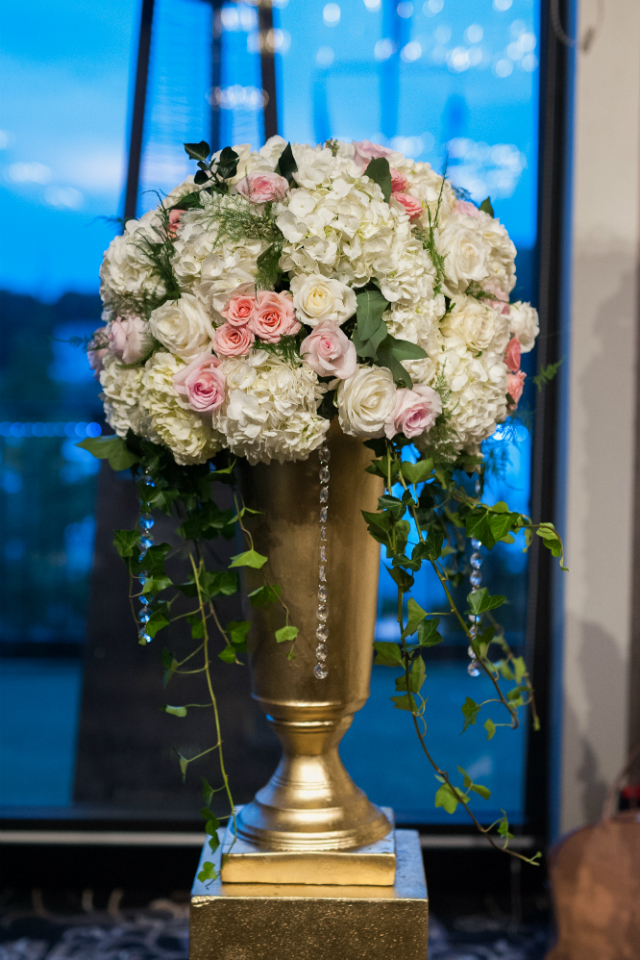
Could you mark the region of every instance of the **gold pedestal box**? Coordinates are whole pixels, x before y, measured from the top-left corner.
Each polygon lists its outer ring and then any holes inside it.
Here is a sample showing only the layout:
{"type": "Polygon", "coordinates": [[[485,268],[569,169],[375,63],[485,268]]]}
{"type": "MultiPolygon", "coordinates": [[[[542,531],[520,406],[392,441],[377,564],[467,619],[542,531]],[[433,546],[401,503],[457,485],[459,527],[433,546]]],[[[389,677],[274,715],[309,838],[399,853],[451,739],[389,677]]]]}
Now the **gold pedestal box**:
{"type": "MultiPolygon", "coordinates": [[[[254,883],[195,882],[191,899],[190,960],[390,960],[427,960],[428,900],[418,832],[396,829],[396,872],[393,886],[366,886],[254,883]]],[[[212,859],[207,843],[200,862],[212,859]]],[[[215,856],[216,871],[220,870],[220,847],[215,856]]]]}

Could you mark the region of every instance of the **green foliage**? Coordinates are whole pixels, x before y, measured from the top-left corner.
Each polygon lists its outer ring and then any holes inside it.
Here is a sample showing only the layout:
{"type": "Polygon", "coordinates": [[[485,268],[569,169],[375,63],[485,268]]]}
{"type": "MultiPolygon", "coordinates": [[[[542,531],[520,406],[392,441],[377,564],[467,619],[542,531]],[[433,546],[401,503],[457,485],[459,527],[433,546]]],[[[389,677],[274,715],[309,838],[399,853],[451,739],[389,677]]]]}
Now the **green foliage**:
{"type": "Polygon", "coordinates": [[[373,158],[369,163],[363,174],[368,177],[380,186],[383,194],[384,200],[388,203],[390,199],[392,190],[392,181],[389,163],[386,158],[373,158]]]}
{"type": "Polygon", "coordinates": [[[217,878],[217,874],[213,863],[209,861],[205,861],[202,865],[202,868],[198,874],[197,877],[200,882],[211,882],[217,878]]]}
{"type": "Polygon", "coordinates": [[[479,207],[480,210],[486,213],[491,217],[494,218],[494,211],[491,202],[490,197],[486,197],[482,202],[479,207]]]}
{"type": "Polygon", "coordinates": [[[276,602],[280,599],[281,593],[281,587],[274,585],[265,585],[247,594],[251,604],[254,608],[260,608],[270,603],[276,602]]]}
{"type": "Polygon", "coordinates": [[[137,463],[139,459],[136,455],[129,451],[124,440],[116,436],[102,436],[93,438],[88,438],[76,444],[80,448],[85,449],[98,459],[107,459],[111,468],[116,471],[128,469],[137,463]]]}
{"type": "Polygon", "coordinates": [[[498,608],[507,602],[507,598],[503,596],[499,595],[490,596],[486,587],[484,587],[468,594],[467,599],[471,613],[477,616],[488,611],[493,610],[498,608]]]}
{"type": "Polygon", "coordinates": [[[473,701],[473,699],[467,696],[466,700],[461,709],[464,717],[464,724],[462,732],[463,733],[467,730],[470,725],[475,725],[477,717],[481,710],[481,706],[473,701]]]}
{"type": "Polygon", "coordinates": [[[565,358],[561,358],[558,362],[548,364],[546,367],[541,367],[540,372],[532,378],[533,382],[536,386],[539,392],[541,392],[544,386],[550,383],[556,376],[565,358]]]}
{"type": "Polygon", "coordinates": [[[287,142],[287,145],[280,156],[275,172],[286,178],[290,185],[294,180],[294,176],[298,169],[292,150],[291,144],[287,142]]]}
{"type": "Polygon", "coordinates": [[[297,627],[291,625],[287,625],[275,631],[275,638],[278,643],[293,641],[297,638],[299,632],[297,627]]]}
{"type": "Polygon", "coordinates": [[[177,706],[165,705],[164,711],[168,714],[181,718],[187,717],[187,706],[177,706]]]}
{"type": "Polygon", "coordinates": [[[484,724],[484,728],[486,729],[487,733],[486,740],[491,740],[495,734],[496,730],[496,724],[490,719],[488,717],[484,724]]]}
{"type": "Polygon", "coordinates": [[[267,557],[260,554],[251,548],[250,550],[243,552],[232,557],[231,567],[249,567],[255,569],[261,569],[267,561],[267,557]]]}
{"type": "Polygon", "coordinates": [[[140,538],[140,533],[136,530],[115,530],[113,544],[121,558],[126,558],[131,557],[138,546],[140,538]]]}

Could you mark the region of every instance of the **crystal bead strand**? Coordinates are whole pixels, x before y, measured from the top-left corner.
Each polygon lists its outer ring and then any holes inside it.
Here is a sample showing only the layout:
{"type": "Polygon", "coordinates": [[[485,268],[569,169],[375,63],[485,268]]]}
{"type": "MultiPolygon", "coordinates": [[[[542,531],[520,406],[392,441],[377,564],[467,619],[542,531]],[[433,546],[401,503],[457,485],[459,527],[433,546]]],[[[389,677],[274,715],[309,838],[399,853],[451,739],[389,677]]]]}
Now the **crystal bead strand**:
{"type": "MultiPolygon", "coordinates": [[[[140,552],[138,557],[139,563],[143,561],[149,548],[155,543],[152,529],[155,523],[153,516],[147,512],[142,512],[139,519],[140,537],[140,552]]],[[[150,643],[152,639],[151,635],[147,632],[146,626],[152,614],[150,606],[153,600],[152,595],[145,594],[140,597],[141,606],[138,614],[139,628],[139,642],[143,644],[150,643]]],[[[155,483],[149,473],[142,476],[142,481],[149,489],[154,487],[155,483]]],[[[139,575],[140,585],[144,587],[148,571],[142,571],[139,575]]],[[[148,511],[148,499],[141,497],[139,502],[142,509],[148,511]]]]}
{"type": "Polygon", "coordinates": [[[330,455],[326,442],[319,450],[320,467],[319,471],[320,487],[320,513],[319,517],[320,525],[320,553],[318,599],[319,604],[317,610],[318,625],[316,631],[316,637],[318,642],[315,652],[318,661],[314,669],[314,674],[317,679],[324,680],[328,675],[328,668],[326,662],[328,651],[326,643],[329,635],[327,623],[328,615],[327,594],[327,531],[329,487],[330,472],[328,466],[330,455]]]}
{"type": "MultiPolygon", "coordinates": [[[[470,558],[470,562],[472,570],[470,578],[471,588],[471,592],[474,593],[480,589],[482,581],[481,567],[482,563],[481,546],[481,541],[472,537],[471,544],[473,551],[470,558]]],[[[471,658],[467,668],[468,674],[473,677],[479,676],[481,671],[473,648],[470,644],[467,655],[471,658]]],[[[470,615],[470,633],[473,640],[475,641],[477,637],[478,627],[481,617],[479,616],[470,615]]],[[[475,489],[476,495],[479,497],[481,491],[480,480],[476,479],[475,489]]]]}

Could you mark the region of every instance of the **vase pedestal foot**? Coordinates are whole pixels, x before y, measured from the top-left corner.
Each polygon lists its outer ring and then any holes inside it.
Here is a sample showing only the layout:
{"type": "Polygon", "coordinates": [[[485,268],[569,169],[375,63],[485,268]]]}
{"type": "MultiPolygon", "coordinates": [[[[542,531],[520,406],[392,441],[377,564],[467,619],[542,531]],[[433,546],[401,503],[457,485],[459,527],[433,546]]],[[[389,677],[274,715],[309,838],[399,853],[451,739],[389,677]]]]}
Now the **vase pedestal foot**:
{"type": "MultiPolygon", "coordinates": [[[[396,873],[394,886],[372,885],[265,883],[194,882],[191,899],[190,960],[390,960],[427,960],[428,900],[419,836],[416,831],[396,830],[396,873]]],[[[213,859],[218,873],[220,868],[221,847],[212,858],[209,846],[205,844],[200,863],[213,859]]]]}
{"type": "MultiPolygon", "coordinates": [[[[390,808],[381,808],[392,829],[381,839],[356,849],[336,849],[294,850],[271,849],[252,844],[239,837],[234,840],[233,825],[231,821],[224,834],[222,849],[227,853],[221,873],[223,883],[246,884],[301,884],[349,886],[382,886],[393,887],[395,881],[396,861],[396,835],[393,812],[390,808]]],[[[237,807],[238,815],[243,807],[237,807]]]]}

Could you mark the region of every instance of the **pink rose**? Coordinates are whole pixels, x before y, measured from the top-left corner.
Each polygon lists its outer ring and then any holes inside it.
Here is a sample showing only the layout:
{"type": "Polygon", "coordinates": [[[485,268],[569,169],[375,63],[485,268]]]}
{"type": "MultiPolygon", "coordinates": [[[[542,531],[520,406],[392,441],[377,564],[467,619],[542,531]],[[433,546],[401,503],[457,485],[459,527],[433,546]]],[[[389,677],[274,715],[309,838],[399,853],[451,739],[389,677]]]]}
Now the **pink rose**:
{"type": "Polygon", "coordinates": [[[515,373],[509,373],[507,383],[508,394],[513,400],[516,407],[522,395],[524,387],[524,382],[526,378],[526,374],[521,370],[515,373]]]}
{"type": "Polygon", "coordinates": [[[220,366],[220,360],[208,352],[199,355],[187,366],[174,375],[173,383],[177,393],[188,398],[189,406],[199,413],[212,413],[221,406],[225,398],[225,378],[220,366]]]}
{"type": "Polygon", "coordinates": [[[354,142],[353,145],[355,149],[354,160],[363,170],[367,167],[370,160],[373,159],[390,156],[394,151],[381,145],[375,144],[368,140],[359,142],[354,142]]]}
{"type": "Polygon", "coordinates": [[[408,179],[399,171],[394,168],[390,168],[391,178],[391,185],[392,193],[399,193],[403,191],[408,184],[408,179]]]}
{"type": "Polygon", "coordinates": [[[97,349],[89,349],[86,354],[91,369],[94,373],[94,379],[98,381],[100,373],[104,368],[104,358],[110,351],[106,348],[101,348],[97,349]]]}
{"type": "Polygon", "coordinates": [[[256,297],[247,295],[238,295],[229,299],[221,311],[221,315],[233,326],[243,326],[247,324],[253,315],[256,305],[256,297]]]}
{"type": "Polygon", "coordinates": [[[231,325],[228,321],[215,329],[213,341],[213,346],[216,353],[220,355],[229,357],[246,355],[249,351],[255,339],[254,334],[246,324],[240,327],[231,325]]]}
{"type": "Polygon", "coordinates": [[[385,433],[388,439],[392,439],[396,434],[401,433],[408,438],[414,438],[429,431],[442,411],[442,403],[439,394],[427,385],[417,384],[411,390],[403,388],[397,389],[395,408],[385,425],[385,433]]]}
{"type": "Polygon", "coordinates": [[[291,293],[280,293],[265,291],[258,292],[256,307],[248,326],[260,340],[270,343],[278,343],[282,336],[295,334],[302,328],[295,315],[291,293]]]}
{"type": "Polygon", "coordinates": [[[484,290],[496,299],[485,301],[494,309],[499,310],[504,315],[509,315],[510,311],[510,305],[508,301],[508,295],[494,284],[484,282],[482,285],[484,290]]]}
{"type": "Polygon", "coordinates": [[[521,346],[518,338],[514,336],[510,340],[506,351],[505,362],[509,370],[513,373],[517,373],[520,369],[521,357],[521,346]]]}
{"type": "Polygon", "coordinates": [[[394,193],[393,197],[402,204],[409,216],[409,220],[413,220],[420,216],[423,212],[422,206],[419,200],[408,194],[400,192],[402,193],[394,193]]]}
{"type": "Polygon", "coordinates": [[[181,216],[184,211],[177,209],[173,209],[169,211],[169,223],[167,228],[169,235],[175,238],[176,237],[178,228],[180,224],[181,216]]]}
{"type": "Polygon", "coordinates": [[[289,187],[288,181],[280,175],[274,172],[254,172],[243,178],[237,185],[238,192],[255,204],[263,204],[270,201],[281,200],[285,197],[289,187]]]}
{"type": "Polygon", "coordinates": [[[332,376],[345,381],[357,371],[357,355],[355,345],[350,341],[337,324],[327,321],[322,321],[315,327],[310,335],[304,339],[300,347],[300,352],[309,367],[321,376],[332,376]]]}
{"type": "Polygon", "coordinates": [[[136,363],[143,359],[150,350],[153,338],[148,325],[142,318],[137,317],[123,318],[118,318],[110,323],[108,335],[109,345],[109,351],[114,354],[126,364],[136,363]]]}
{"type": "Polygon", "coordinates": [[[480,211],[475,204],[469,201],[461,200],[457,200],[455,204],[455,212],[477,219],[480,219],[480,211]]]}

